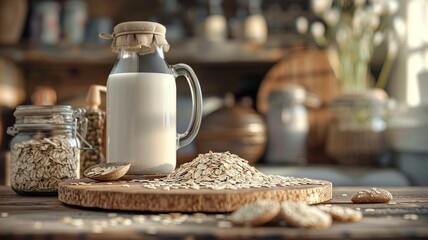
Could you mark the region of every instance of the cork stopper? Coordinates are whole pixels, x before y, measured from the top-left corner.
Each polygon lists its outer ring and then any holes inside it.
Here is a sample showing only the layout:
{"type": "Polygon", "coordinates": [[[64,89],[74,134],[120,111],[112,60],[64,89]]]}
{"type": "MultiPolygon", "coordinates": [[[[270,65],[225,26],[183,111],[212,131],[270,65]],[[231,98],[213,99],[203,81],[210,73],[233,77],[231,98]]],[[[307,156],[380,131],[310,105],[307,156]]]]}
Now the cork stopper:
{"type": "Polygon", "coordinates": [[[93,109],[98,109],[102,102],[101,103],[101,99],[100,92],[107,92],[107,88],[105,86],[99,85],[91,85],[89,89],[88,93],[86,97],[85,103],[88,108],[93,109]]]}
{"type": "Polygon", "coordinates": [[[162,47],[166,53],[169,49],[169,45],[165,37],[166,32],[166,28],[162,25],[158,23],[153,22],[141,21],[134,21],[128,22],[121,23],[115,26],[112,34],[104,33],[100,33],[99,37],[106,39],[113,39],[111,46],[113,52],[118,53],[122,49],[129,51],[134,51],[140,54],[146,54],[153,53],[157,47],[162,47]]]}

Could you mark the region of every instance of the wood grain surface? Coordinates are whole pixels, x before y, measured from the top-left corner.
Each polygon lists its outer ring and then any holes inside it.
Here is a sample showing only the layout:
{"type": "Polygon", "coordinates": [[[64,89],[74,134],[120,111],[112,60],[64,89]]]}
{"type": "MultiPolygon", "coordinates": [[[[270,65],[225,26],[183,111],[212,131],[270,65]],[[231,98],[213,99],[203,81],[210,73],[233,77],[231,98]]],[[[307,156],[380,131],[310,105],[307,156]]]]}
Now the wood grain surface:
{"type": "Polygon", "coordinates": [[[280,201],[286,200],[303,201],[311,204],[324,202],[330,200],[332,196],[332,186],[331,182],[323,181],[323,185],[310,185],[264,188],[239,189],[235,190],[187,189],[172,189],[168,191],[160,189],[153,189],[143,188],[140,183],[136,182],[122,181],[110,182],[110,184],[103,182],[97,182],[87,179],[81,179],[67,181],[59,185],[58,198],[61,202],[72,205],[105,209],[116,210],[146,211],[163,212],[230,212],[235,210],[245,204],[253,202],[259,199],[272,199],[280,201]],[[73,185],[70,183],[77,183],[84,182],[91,185],[73,185]]]}
{"type": "Polygon", "coordinates": [[[353,204],[350,200],[352,194],[367,187],[334,187],[333,192],[333,198],[324,204],[329,204],[361,209],[364,217],[361,222],[353,223],[346,223],[334,222],[331,228],[320,230],[294,228],[287,226],[270,225],[258,227],[243,227],[219,228],[218,223],[225,220],[220,218],[218,214],[207,214],[202,221],[191,221],[191,214],[188,220],[179,225],[168,225],[156,220],[157,213],[138,212],[109,211],[75,207],[63,204],[55,197],[27,197],[19,196],[12,191],[10,187],[0,186],[0,239],[51,239],[55,240],[74,239],[335,239],[339,238],[354,239],[428,239],[428,187],[396,187],[384,188],[391,192],[394,198],[390,204],[353,204]],[[147,219],[143,223],[134,222],[128,225],[120,224],[100,228],[93,228],[97,224],[115,219],[132,219],[137,216],[143,216],[147,219]],[[66,222],[65,219],[72,219],[81,223],[74,225],[66,222]],[[418,216],[417,220],[405,219],[409,214],[418,216]]]}

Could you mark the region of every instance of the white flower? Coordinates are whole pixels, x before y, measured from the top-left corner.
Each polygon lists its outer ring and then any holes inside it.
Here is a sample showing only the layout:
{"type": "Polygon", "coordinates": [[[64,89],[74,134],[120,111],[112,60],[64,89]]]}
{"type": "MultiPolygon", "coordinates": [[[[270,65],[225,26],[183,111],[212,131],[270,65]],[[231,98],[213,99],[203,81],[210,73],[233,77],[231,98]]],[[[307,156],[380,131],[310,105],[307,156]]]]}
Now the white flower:
{"type": "Polygon", "coordinates": [[[311,29],[310,30],[312,35],[317,39],[323,38],[325,33],[325,29],[324,25],[320,22],[316,22],[311,25],[311,29]]]}
{"type": "Polygon", "coordinates": [[[308,32],[308,29],[309,25],[308,20],[304,17],[298,17],[296,20],[296,26],[297,30],[300,34],[304,34],[308,32]]]}
{"type": "Polygon", "coordinates": [[[373,37],[373,43],[375,47],[380,45],[384,39],[384,34],[381,32],[376,32],[373,37]]]}
{"type": "Polygon", "coordinates": [[[382,15],[385,10],[386,5],[384,0],[372,0],[373,8],[373,10],[375,14],[380,16],[381,15],[382,15]]]}
{"type": "Polygon", "coordinates": [[[340,12],[337,8],[333,8],[328,10],[323,13],[323,18],[326,23],[330,26],[334,26],[339,22],[340,18],[340,12]]]}
{"type": "Polygon", "coordinates": [[[379,16],[375,15],[372,15],[370,23],[370,27],[374,30],[375,30],[379,27],[380,23],[380,19],[379,16]]]}
{"type": "Polygon", "coordinates": [[[399,7],[399,2],[396,0],[389,0],[388,3],[388,13],[391,15],[395,14],[398,11],[399,7]]]}
{"type": "Polygon", "coordinates": [[[396,17],[393,20],[393,25],[394,29],[397,34],[398,38],[399,41],[402,42],[405,40],[406,34],[406,25],[402,18],[396,17]]]}
{"type": "Polygon", "coordinates": [[[334,0],[311,0],[311,8],[314,13],[318,15],[320,15],[325,11],[330,8],[331,8],[333,1],[334,0]]]}
{"type": "Polygon", "coordinates": [[[355,7],[359,8],[360,7],[364,6],[364,5],[366,2],[366,0],[354,0],[354,3],[355,7]]]}

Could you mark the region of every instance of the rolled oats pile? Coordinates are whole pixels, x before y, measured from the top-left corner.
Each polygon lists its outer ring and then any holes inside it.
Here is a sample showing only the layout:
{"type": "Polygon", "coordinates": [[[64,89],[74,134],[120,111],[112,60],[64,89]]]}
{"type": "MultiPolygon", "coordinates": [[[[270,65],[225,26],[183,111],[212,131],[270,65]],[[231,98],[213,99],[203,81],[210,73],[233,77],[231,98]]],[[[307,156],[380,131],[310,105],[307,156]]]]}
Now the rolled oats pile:
{"type": "Polygon", "coordinates": [[[62,135],[50,137],[51,138],[34,139],[13,144],[12,148],[11,165],[11,185],[14,190],[18,192],[56,192],[59,181],[66,179],[74,179],[79,177],[79,150],[77,145],[75,145],[69,137],[62,135]]]}
{"type": "Polygon", "coordinates": [[[215,153],[210,151],[209,153],[201,154],[192,161],[184,164],[166,177],[152,180],[132,180],[132,182],[141,182],[143,187],[151,189],[161,189],[165,190],[178,189],[211,189],[215,190],[232,189],[242,189],[268,187],[268,188],[280,186],[292,186],[314,184],[321,185],[325,182],[304,178],[285,177],[276,175],[266,175],[260,172],[254,167],[249,165],[247,161],[234,154],[228,152],[222,153],[215,153]]]}

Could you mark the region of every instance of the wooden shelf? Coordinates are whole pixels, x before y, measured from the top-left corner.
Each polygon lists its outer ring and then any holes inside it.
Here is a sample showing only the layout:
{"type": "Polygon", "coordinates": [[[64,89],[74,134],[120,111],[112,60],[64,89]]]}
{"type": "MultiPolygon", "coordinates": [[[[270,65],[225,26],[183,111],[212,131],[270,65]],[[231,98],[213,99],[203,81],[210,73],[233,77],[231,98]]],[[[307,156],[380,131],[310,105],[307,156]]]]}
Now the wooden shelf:
{"type": "Polygon", "coordinates": [[[0,49],[0,55],[20,64],[111,64],[114,62],[115,56],[109,49],[107,46],[101,46],[91,47],[85,46],[81,48],[50,47],[45,47],[41,48],[28,45],[19,45],[15,46],[2,46],[0,49]]]}
{"type": "MultiPolygon", "coordinates": [[[[228,41],[224,43],[218,44],[209,43],[195,39],[192,39],[187,41],[172,43],[170,52],[166,53],[166,57],[169,63],[185,62],[189,64],[231,64],[240,65],[265,64],[273,64],[279,61],[284,55],[284,49],[280,48],[270,48],[258,45],[248,43],[228,41]]],[[[14,46],[0,46],[0,55],[21,64],[79,64],[77,65],[90,64],[111,65],[114,63],[116,56],[111,50],[108,45],[84,45],[81,47],[60,47],[56,46],[46,47],[39,47],[27,44],[21,44],[14,46]]]]}

